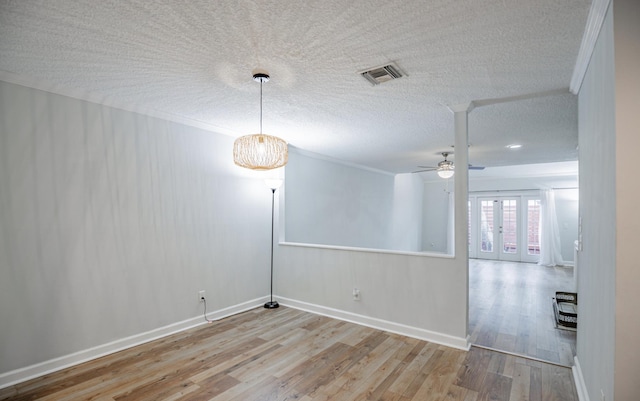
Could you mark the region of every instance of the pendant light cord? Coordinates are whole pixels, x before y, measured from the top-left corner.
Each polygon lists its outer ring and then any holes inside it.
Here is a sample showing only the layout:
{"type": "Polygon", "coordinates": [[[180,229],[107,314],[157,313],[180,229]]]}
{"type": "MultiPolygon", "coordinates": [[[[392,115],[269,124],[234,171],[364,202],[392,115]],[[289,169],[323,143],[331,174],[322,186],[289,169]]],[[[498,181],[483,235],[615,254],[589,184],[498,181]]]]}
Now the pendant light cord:
{"type": "Polygon", "coordinates": [[[263,118],[262,119],[263,109],[263,78],[260,78],[260,134],[262,134],[262,130],[263,130],[262,124],[263,118]]]}

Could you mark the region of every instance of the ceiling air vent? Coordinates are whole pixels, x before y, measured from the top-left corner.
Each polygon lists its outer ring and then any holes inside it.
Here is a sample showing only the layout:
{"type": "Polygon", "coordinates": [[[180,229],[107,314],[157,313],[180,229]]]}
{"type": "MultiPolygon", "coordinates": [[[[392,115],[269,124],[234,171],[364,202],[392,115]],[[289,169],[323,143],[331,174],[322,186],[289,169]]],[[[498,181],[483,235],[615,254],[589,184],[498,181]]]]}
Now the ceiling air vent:
{"type": "Polygon", "coordinates": [[[361,75],[374,85],[376,85],[395,79],[401,78],[403,75],[400,70],[397,66],[393,64],[383,66],[379,67],[360,72],[360,76],[361,75]]]}

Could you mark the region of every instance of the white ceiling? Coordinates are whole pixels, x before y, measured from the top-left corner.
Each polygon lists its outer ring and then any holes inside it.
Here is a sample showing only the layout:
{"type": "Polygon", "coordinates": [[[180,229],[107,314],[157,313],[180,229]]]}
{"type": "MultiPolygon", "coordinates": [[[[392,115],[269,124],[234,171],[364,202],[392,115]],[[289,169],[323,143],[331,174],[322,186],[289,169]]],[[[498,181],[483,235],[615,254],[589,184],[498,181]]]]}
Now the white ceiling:
{"type": "Polygon", "coordinates": [[[281,137],[299,149],[391,172],[410,172],[418,165],[435,165],[453,142],[453,117],[448,107],[476,101],[479,106],[469,116],[472,165],[496,166],[577,160],[577,99],[568,89],[590,7],[591,0],[388,0],[346,1],[254,0],[146,1],[91,0],[63,1],[4,0],[0,2],[0,71],[51,83],[57,87],[86,91],[101,97],[203,124],[222,134],[238,136],[259,131],[259,85],[250,78],[257,67],[268,71],[272,79],[264,85],[264,132],[281,137]],[[394,61],[408,76],[373,87],[356,72],[394,61]],[[504,147],[513,142],[525,146],[515,152],[504,147]],[[500,102],[511,97],[523,100],[500,102]]]}

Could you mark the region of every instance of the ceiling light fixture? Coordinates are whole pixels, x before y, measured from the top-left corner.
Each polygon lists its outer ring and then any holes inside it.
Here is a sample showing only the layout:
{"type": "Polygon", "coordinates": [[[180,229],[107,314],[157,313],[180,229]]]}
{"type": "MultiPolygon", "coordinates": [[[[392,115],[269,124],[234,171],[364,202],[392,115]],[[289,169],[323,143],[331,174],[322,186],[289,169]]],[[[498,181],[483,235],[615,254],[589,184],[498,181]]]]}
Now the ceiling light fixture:
{"type": "Polygon", "coordinates": [[[506,148],[513,149],[517,149],[522,147],[522,145],[520,144],[509,144],[511,145],[507,145],[506,148]]]}
{"type": "MultiPolygon", "coordinates": [[[[454,162],[446,159],[452,152],[442,152],[440,153],[444,158],[444,160],[438,163],[436,167],[422,166],[418,166],[419,170],[414,171],[411,173],[418,173],[430,171],[436,171],[439,177],[446,179],[451,178],[455,173],[454,168],[455,170],[454,162]]],[[[473,166],[469,163],[468,168],[470,170],[483,170],[486,168],[482,166],[473,166]]]]}
{"type": "Polygon", "coordinates": [[[438,176],[444,179],[446,179],[450,178],[454,175],[454,171],[452,170],[438,170],[437,172],[438,176]]]}
{"type": "Polygon", "coordinates": [[[437,170],[436,170],[439,177],[446,179],[451,178],[454,174],[454,167],[452,162],[448,161],[447,163],[451,163],[449,165],[445,166],[439,166],[437,170]]]}
{"type": "Polygon", "coordinates": [[[268,170],[278,168],[287,164],[288,158],[288,149],[286,141],[280,138],[262,133],[262,114],[263,109],[262,104],[262,86],[264,82],[268,82],[270,78],[268,74],[264,73],[257,73],[253,75],[253,80],[260,83],[260,134],[247,135],[237,138],[234,143],[233,154],[235,164],[242,167],[257,170],[268,170]]]}
{"type": "Polygon", "coordinates": [[[442,153],[443,157],[444,155],[444,160],[438,163],[438,166],[436,170],[439,177],[446,179],[451,178],[454,174],[454,163],[451,161],[447,160],[447,158],[449,154],[447,153],[442,153]]]}

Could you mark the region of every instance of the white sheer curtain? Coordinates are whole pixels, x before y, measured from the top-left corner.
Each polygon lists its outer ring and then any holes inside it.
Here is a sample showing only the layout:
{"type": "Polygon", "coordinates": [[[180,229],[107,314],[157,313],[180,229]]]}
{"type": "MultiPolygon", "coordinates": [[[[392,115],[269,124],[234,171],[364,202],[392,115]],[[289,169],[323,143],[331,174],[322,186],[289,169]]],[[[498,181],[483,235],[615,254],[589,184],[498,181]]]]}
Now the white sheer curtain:
{"type": "Polygon", "coordinates": [[[564,265],[561,253],[561,248],[560,237],[555,205],[555,196],[553,190],[541,190],[541,197],[540,224],[540,259],[538,264],[548,266],[564,265]]]}

